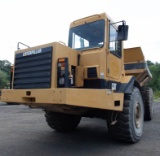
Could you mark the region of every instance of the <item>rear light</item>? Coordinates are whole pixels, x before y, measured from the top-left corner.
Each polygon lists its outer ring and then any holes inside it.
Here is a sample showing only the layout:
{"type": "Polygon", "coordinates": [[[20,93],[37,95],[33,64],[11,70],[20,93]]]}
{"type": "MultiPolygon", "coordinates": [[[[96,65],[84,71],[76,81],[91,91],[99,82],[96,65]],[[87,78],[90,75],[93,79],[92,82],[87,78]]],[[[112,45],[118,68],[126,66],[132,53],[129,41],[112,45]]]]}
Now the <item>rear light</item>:
{"type": "Polygon", "coordinates": [[[65,87],[70,87],[71,85],[69,77],[69,71],[68,58],[60,58],[58,59],[57,68],[57,85],[58,87],[62,87],[67,88],[65,87]]]}

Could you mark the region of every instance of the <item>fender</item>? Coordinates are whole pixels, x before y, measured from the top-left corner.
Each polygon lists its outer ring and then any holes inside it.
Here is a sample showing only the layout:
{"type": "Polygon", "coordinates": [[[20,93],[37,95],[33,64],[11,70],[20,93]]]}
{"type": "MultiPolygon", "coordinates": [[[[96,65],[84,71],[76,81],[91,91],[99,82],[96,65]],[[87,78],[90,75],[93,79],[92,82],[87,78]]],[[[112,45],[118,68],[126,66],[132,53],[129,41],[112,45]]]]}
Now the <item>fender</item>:
{"type": "Polygon", "coordinates": [[[114,90],[114,92],[119,93],[130,93],[128,94],[132,93],[133,86],[139,82],[136,83],[136,80],[134,76],[124,76],[121,80],[120,82],[112,81],[109,80],[109,81],[102,79],[94,79],[84,80],[84,88],[88,88],[101,89],[107,89],[114,90]]]}
{"type": "Polygon", "coordinates": [[[131,76],[126,76],[124,77],[123,78],[121,84],[120,82],[120,87],[119,87],[117,92],[121,92],[131,94],[132,92],[133,87],[136,83],[137,85],[135,77],[131,76]]]}

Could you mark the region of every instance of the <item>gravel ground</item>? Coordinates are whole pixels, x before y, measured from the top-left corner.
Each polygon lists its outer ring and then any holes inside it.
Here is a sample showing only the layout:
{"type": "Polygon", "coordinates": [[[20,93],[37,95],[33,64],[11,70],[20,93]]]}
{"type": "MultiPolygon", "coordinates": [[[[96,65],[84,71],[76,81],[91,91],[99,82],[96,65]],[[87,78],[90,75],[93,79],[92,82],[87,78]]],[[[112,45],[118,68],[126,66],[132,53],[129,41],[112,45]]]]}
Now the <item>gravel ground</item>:
{"type": "Polygon", "coordinates": [[[52,155],[59,156],[104,156],[108,155],[111,156],[123,156],[121,155],[130,156],[160,156],[160,103],[156,102],[154,104],[155,111],[153,120],[149,122],[145,122],[144,127],[144,131],[142,139],[138,143],[134,144],[130,144],[118,142],[110,139],[107,132],[107,128],[105,120],[98,119],[82,118],[81,122],[79,126],[75,132],[65,133],[58,133],[53,130],[49,127],[45,121],[44,112],[40,109],[31,109],[26,106],[20,105],[7,105],[4,103],[0,103],[0,156],[29,156],[27,155],[34,156],[48,156],[52,155]]]}

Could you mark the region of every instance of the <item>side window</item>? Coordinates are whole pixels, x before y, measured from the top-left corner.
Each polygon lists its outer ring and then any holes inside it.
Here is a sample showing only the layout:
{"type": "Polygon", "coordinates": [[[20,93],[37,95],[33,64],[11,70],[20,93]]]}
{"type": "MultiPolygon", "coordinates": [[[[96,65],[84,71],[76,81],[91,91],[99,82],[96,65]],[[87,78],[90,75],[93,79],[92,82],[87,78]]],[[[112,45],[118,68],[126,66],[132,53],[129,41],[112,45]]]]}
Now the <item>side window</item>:
{"type": "Polygon", "coordinates": [[[114,26],[110,24],[110,28],[108,29],[110,29],[109,38],[109,49],[111,53],[119,57],[121,57],[121,41],[118,41],[117,38],[117,33],[118,35],[117,31],[114,26]]]}

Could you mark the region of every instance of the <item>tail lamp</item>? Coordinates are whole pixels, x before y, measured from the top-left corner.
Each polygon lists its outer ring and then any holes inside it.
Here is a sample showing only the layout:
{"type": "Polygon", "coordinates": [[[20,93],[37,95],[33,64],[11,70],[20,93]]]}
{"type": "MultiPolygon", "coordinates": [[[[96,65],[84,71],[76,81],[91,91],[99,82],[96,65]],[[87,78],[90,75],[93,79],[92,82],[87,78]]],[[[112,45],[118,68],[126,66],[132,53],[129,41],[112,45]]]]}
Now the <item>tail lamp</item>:
{"type": "Polygon", "coordinates": [[[70,87],[69,72],[68,58],[60,58],[58,59],[57,68],[58,68],[57,71],[57,86],[60,87],[65,87],[63,88],[68,87],[70,87]]]}

